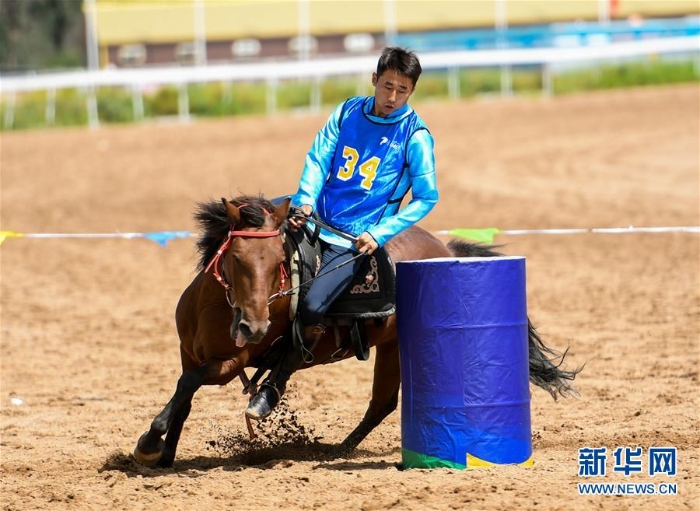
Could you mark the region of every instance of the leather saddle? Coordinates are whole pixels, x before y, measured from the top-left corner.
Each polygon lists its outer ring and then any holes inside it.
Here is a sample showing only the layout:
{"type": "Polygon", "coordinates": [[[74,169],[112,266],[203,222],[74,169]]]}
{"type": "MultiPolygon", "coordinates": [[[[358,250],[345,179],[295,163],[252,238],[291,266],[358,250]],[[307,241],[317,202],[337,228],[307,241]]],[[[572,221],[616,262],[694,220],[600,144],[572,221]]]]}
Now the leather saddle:
{"type": "MultiPolygon", "coordinates": [[[[338,347],[352,345],[358,359],[366,361],[369,357],[369,343],[365,326],[368,321],[373,321],[378,324],[395,312],[395,269],[388,253],[383,247],[366,257],[350,284],[334,302],[326,315],[328,322],[327,326],[334,326],[336,333],[336,343],[338,347]],[[344,339],[338,339],[338,326],[349,326],[349,335],[344,339]]],[[[290,306],[290,319],[296,321],[298,305],[304,298],[313,279],[319,272],[321,261],[321,253],[320,244],[317,240],[317,234],[312,232],[306,227],[295,232],[286,231],[285,248],[289,262],[292,286],[299,286],[290,306]]]]}

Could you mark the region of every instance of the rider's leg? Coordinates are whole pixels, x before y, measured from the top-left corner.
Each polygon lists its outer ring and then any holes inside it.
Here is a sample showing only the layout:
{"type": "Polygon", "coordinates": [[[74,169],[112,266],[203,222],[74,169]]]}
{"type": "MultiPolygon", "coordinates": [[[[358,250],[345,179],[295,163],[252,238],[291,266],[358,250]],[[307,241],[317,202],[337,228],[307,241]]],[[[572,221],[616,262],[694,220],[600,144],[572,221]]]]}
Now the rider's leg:
{"type": "Polygon", "coordinates": [[[303,328],[304,347],[289,344],[278,365],[273,370],[270,375],[260,386],[256,395],[251,398],[245,413],[251,419],[260,420],[267,417],[279,402],[286,389],[286,385],[292,373],[302,366],[306,360],[304,356],[310,353],[323,335],[325,328],[322,324],[303,328]]]}
{"type": "Polygon", "coordinates": [[[257,394],[250,401],[245,414],[250,418],[259,420],[268,416],[279,401],[286,388],[286,384],[291,374],[305,363],[313,362],[312,351],[325,332],[324,315],[332,303],[349,284],[353,276],[359,269],[362,257],[339,267],[337,266],[350,260],[358,254],[351,249],[326,244],[323,251],[322,262],[318,277],[313,281],[302,305],[300,313],[303,325],[302,341],[299,346],[294,346],[287,349],[279,366],[261,386],[257,394]]]}

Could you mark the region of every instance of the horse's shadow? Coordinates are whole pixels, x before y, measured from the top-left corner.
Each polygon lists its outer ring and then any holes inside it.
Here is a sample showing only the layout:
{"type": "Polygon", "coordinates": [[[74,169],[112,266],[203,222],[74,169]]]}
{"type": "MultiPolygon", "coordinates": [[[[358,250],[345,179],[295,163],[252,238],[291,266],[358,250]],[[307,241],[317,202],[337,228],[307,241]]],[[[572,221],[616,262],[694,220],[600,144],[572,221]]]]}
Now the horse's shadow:
{"type": "Polygon", "coordinates": [[[312,468],[338,471],[401,469],[401,464],[382,459],[378,461],[374,460],[352,461],[361,458],[393,457],[401,450],[397,447],[379,452],[357,449],[348,454],[340,451],[338,445],[318,442],[303,445],[296,442],[288,442],[269,447],[246,450],[232,455],[196,456],[192,458],[180,458],[172,468],[156,468],[146,467],[138,463],[131,454],[116,452],[109,455],[98,472],[118,471],[129,477],[158,477],[176,474],[198,477],[213,469],[220,468],[229,471],[242,471],[250,468],[263,469],[292,466],[296,462],[317,462],[312,468]]]}

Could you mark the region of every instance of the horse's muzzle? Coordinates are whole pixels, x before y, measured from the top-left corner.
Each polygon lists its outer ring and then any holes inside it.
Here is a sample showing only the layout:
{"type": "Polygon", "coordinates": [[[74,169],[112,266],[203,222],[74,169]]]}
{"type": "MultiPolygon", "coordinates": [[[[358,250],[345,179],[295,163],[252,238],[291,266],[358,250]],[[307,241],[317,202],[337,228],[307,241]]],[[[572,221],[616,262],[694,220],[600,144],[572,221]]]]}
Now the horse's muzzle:
{"type": "Polygon", "coordinates": [[[260,343],[269,330],[271,323],[268,319],[254,322],[243,318],[240,308],[235,308],[234,319],[230,328],[230,332],[231,338],[235,340],[237,347],[244,347],[247,343],[256,344],[260,343]]]}

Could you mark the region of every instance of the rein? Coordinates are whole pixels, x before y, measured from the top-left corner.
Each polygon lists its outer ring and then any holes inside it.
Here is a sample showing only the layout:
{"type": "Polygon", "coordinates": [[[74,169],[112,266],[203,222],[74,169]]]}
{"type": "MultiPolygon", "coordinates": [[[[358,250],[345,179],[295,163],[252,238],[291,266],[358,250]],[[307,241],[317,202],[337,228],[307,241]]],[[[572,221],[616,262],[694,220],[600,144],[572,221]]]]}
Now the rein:
{"type": "Polygon", "coordinates": [[[285,291],[281,291],[273,295],[269,298],[268,305],[277,299],[293,294],[297,290],[319,278],[348,264],[365,255],[362,253],[358,253],[357,255],[341,263],[330,269],[315,276],[300,284],[285,291]]]}
{"type": "MultiPolygon", "coordinates": [[[[277,293],[269,298],[268,305],[277,299],[292,294],[297,290],[319,278],[346,265],[363,256],[364,254],[360,253],[344,262],[322,273],[311,278],[297,286],[293,287],[286,291],[277,293]]],[[[291,216],[304,218],[311,221],[315,224],[351,242],[356,242],[358,238],[337,229],[320,220],[317,215],[310,217],[302,213],[294,213],[291,216]]]]}
{"type": "Polygon", "coordinates": [[[304,218],[321,227],[338,236],[354,243],[359,239],[354,236],[348,234],[333,227],[320,219],[316,213],[315,213],[310,217],[302,213],[296,213],[291,216],[297,217],[304,218]]]}

